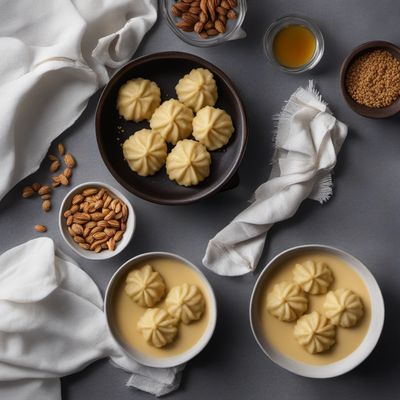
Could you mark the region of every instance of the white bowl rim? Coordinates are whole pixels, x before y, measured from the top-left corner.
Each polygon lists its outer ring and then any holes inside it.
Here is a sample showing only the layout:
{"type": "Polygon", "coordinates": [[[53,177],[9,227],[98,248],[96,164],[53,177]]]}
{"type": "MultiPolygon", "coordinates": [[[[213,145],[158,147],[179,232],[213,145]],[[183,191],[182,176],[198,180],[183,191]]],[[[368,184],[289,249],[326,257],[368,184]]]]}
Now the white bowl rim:
{"type": "Polygon", "coordinates": [[[61,235],[65,241],[73,251],[82,257],[91,260],[105,260],[116,256],[124,250],[131,240],[135,230],[136,224],[136,216],[133,207],[127,197],[114,187],[106,183],[94,181],[88,181],[74,186],[65,196],[59,208],[58,223],[61,235]],[[78,244],[74,242],[72,238],[68,235],[64,229],[66,225],[65,219],[63,215],[65,210],[67,201],[79,190],[88,187],[103,187],[122,200],[127,205],[129,212],[127,223],[127,227],[122,239],[118,244],[114,251],[107,250],[97,253],[80,248],[78,244]]]}
{"type": "Polygon", "coordinates": [[[213,288],[204,273],[195,265],[183,257],[173,253],[161,251],[155,251],[140,254],[128,260],[117,269],[111,278],[107,286],[104,299],[104,311],[106,318],[108,328],[112,336],[119,347],[127,356],[143,365],[156,368],[161,368],[176,367],[189,361],[201,352],[209,342],[215,330],[217,318],[217,304],[213,288]],[[210,311],[209,321],[206,330],[196,344],[188,350],[183,353],[171,357],[159,358],[147,356],[139,351],[135,351],[132,347],[126,346],[118,338],[113,329],[113,324],[110,323],[110,316],[108,310],[112,297],[110,293],[113,283],[134,264],[142,260],[154,258],[156,257],[166,257],[181,261],[196,272],[201,279],[204,285],[207,290],[207,294],[210,306],[210,311]]]}
{"type": "Polygon", "coordinates": [[[331,378],[342,375],[352,370],[364,361],[371,353],[374,349],[380,337],[383,328],[385,311],[384,306],[384,302],[381,291],[375,278],[366,266],[358,259],[345,251],[331,246],[320,244],[309,244],[292,247],[280,253],[268,262],[260,274],[255,284],[251,295],[249,307],[249,316],[251,329],[254,337],[258,345],[261,349],[274,363],[287,370],[298,375],[311,378],[331,378]],[[287,357],[271,346],[266,347],[266,340],[257,330],[255,318],[256,310],[256,306],[255,301],[258,294],[257,292],[270,269],[277,265],[280,259],[293,253],[301,252],[307,250],[321,250],[329,252],[337,256],[347,263],[360,277],[366,286],[370,297],[371,305],[371,321],[366,335],[361,343],[354,352],[342,359],[333,363],[325,365],[314,365],[303,363],[287,357]]]}

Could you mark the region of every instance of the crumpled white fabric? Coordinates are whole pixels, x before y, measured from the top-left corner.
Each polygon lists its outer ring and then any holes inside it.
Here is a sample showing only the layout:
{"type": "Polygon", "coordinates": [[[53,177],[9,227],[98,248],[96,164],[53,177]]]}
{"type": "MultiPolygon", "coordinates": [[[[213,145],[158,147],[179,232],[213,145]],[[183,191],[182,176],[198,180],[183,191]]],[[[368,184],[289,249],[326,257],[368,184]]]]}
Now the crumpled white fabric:
{"type": "Polygon", "coordinates": [[[60,384],[59,378],[78,371],[97,359],[110,357],[113,364],[131,373],[127,385],[159,396],[175,390],[179,385],[183,367],[159,369],[142,366],[125,356],[114,341],[109,332],[103,311],[103,302],[100,292],[91,278],[76,265],[55,255],[54,242],[48,238],[38,238],[9,250],[0,256],[0,400],[50,400],[61,399],[60,384]]]}
{"type": "Polygon", "coordinates": [[[276,148],[272,171],[268,181],[259,186],[254,195],[253,203],[209,241],[203,263],[206,267],[218,274],[232,276],[245,274],[255,269],[260,259],[268,232],[274,223],[282,221],[294,215],[303,200],[310,198],[322,203],[328,200],[332,194],[331,172],[336,164],[337,155],[347,135],[347,126],[334,117],[310,80],[308,89],[298,88],[292,95],[277,118],[278,122],[275,143],[276,148]]]}
{"type": "Polygon", "coordinates": [[[0,52],[2,56],[0,64],[0,168],[2,175],[0,182],[0,199],[20,180],[37,170],[52,140],[73,124],[86,107],[89,97],[108,81],[111,72],[129,61],[144,36],[157,19],[157,0],[1,0],[0,5],[0,52]]]}

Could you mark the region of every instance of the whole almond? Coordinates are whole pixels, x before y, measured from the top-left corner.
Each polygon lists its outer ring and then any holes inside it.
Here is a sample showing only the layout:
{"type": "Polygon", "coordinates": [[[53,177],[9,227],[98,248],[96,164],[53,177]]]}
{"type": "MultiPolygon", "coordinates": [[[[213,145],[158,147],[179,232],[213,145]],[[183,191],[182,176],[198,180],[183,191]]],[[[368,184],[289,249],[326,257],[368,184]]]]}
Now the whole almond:
{"type": "Polygon", "coordinates": [[[200,0],[200,4],[199,6],[203,13],[207,15],[208,13],[207,0],[200,0]]]}
{"type": "Polygon", "coordinates": [[[93,236],[90,235],[86,237],[85,240],[88,244],[92,244],[94,241],[94,240],[93,236]]]}
{"type": "Polygon", "coordinates": [[[114,251],[116,247],[116,243],[114,238],[110,238],[107,242],[108,249],[111,251],[114,251]]]}
{"type": "Polygon", "coordinates": [[[124,204],[123,203],[122,210],[122,217],[123,221],[126,221],[128,217],[128,207],[124,204]]]}
{"type": "Polygon", "coordinates": [[[64,169],[63,174],[65,177],[69,179],[70,177],[71,179],[72,173],[72,169],[67,167],[67,168],[64,169]]]}
{"type": "Polygon", "coordinates": [[[67,217],[67,221],[66,222],[67,226],[71,226],[73,223],[74,219],[75,218],[71,215],[67,217]]]}
{"type": "Polygon", "coordinates": [[[215,21],[215,29],[220,33],[224,33],[226,29],[225,24],[219,19],[215,21]]]}
{"type": "Polygon", "coordinates": [[[208,21],[205,25],[204,28],[206,31],[210,29],[214,28],[214,23],[212,21],[208,21]]]}
{"type": "Polygon", "coordinates": [[[72,215],[72,213],[70,209],[68,210],[66,210],[63,214],[64,217],[67,218],[72,215]]]}
{"type": "Polygon", "coordinates": [[[63,156],[65,153],[65,148],[63,144],[62,143],[58,143],[57,148],[60,155],[63,156]]]}
{"type": "Polygon", "coordinates": [[[51,178],[54,183],[60,183],[60,179],[58,175],[56,176],[52,176],[52,178],[51,178]]]}
{"type": "Polygon", "coordinates": [[[85,223],[89,221],[90,221],[91,217],[89,214],[85,213],[82,213],[78,212],[74,214],[74,220],[77,219],[84,221],[85,223]]]}
{"type": "Polygon", "coordinates": [[[211,20],[211,21],[215,21],[217,15],[216,14],[216,6],[214,0],[207,0],[207,7],[209,16],[211,20]]]}
{"type": "Polygon", "coordinates": [[[104,199],[104,203],[103,207],[105,208],[109,208],[108,207],[110,204],[112,200],[112,197],[107,194],[107,196],[105,200],[104,199]]]}
{"type": "Polygon", "coordinates": [[[102,249],[101,245],[97,245],[94,249],[94,251],[97,253],[99,253],[103,250],[102,249]]]}
{"type": "Polygon", "coordinates": [[[227,15],[228,11],[228,10],[222,7],[217,7],[216,10],[217,13],[221,15],[227,15]]]}
{"type": "Polygon", "coordinates": [[[190,6],[191,5],[183,2],[178,2],[173,6],[182,13],[183,13],[189,10],[190,6]]]}
{"type": "Polygon", "coordinates": [[[46,195],[42,195],[41,198],[43,200],[50,200],[52,196],[50,195],[52,194],[44,194],[46,195]]]}
{"type": "Polygon", "coordinates": [[[104,228],[99,226],[97,226],[93,228],[90,233],[93,236],[95,233],[102,232],[104,228]]]}
{"type": "Polygon", "coordinates": [[[116,206],[119,202],[119,199],[113,199],[110,205],[110,208],[113,210],[115,210],[116,206]]]}
{"type": "Polygon", "coordinates": [[[86,196],[91,196],[97,194],[99,190],[96,188],[89,188],[85,189],[82,193],[83,196],[88,197],[86,196]]]}
{"type": "Polygon", "coordinates": [[[86,243],[79,243],[79,246],[82,248],[86,250],[90,250],[90,245],[86,243]]]}
{"type": "Polygon", "coordinates": [[[224,0],[222,0],[220,5],[221,7],[227,9],[228,11],[231,7],[228,1],[224,0]]]}
{"type": "Polygon", "coordinates": [[[120,226],[120,230],[124,231],[125,233],[126,227],[126,223],[125,222],[121,222],[120,226]]]}
{"type": "Polygon", "coordinates": [[[111,210],[104,218],[105,221],[108,221],[114,218],[116,214],[115,215],[115,211],[111,210]]]}
{"type": "Polygon", "coordinates": [[[93,221],[98,221],[103,220],[103,213],[97,212],[93,213],[90,216],[93,221]]]}
{"type": "Polygon", "coordinates": [[[114,236],[114,240],[117,242],[121,240],[123,236],[124,233],[121,229],[119,232],[118,230],[114,236]]]}
{"type": "Polygon", "coordinates": [[[94,204],[94,209],[97,210],[103,207],[104,203],[103,200],[97,200],[94,204]]]}
{"type": "Polygon", "coordinates": [[[105,227],[104,232],[107,236],[112,237],[116,234],[116,230],[112,228],[106,228],[105,227]]]}
{"type": "Polygon", "coordinates": [[[89,228],[90,229],[91,229],[98,225],[99,224],[94,221],[90,221],[86,223],[85,227],[89,228]]]}
{"type": "Polygon", "coordinates": [[[79,206],[77,204],[73,205],[70,209],[71,213],[74,214],[79,210],[79,206]]]}
{"type": "Polygon", "coordinates": [[[199,17],[199,21],[203,23],[204,25],[208,20],[208,14],[204,12],[201,12],[199,17]]]}
{"type": "Polygon", "coordinates": [[[226,13],[227,18],[233,20],[231,19],[236,19],[237,17],[237,15],[235,11],[233,10],[229,10],[227,14],[226,13]]]}
{"type": "Polygon", "coordinates": [[[115,218],[116,220],[120,220],[122,217],[122,212],[115,214],[115,218]]]}
{"type": "Polygon", "coordinates": [[[234,8],[237,7],[237,0],[226,0],[230,6],[230,8],[234,8]]]}
{"type": "Polygon", "coordinates": [[[47,194],[51,192],[51,188],[47,185],[45,185],[41,187],[38,191],[39,196],[47,194]]]}
{"type": "Polygon", "coordinates": [[[97,232],[91,235],[93,236],[95,240],[101,240],[105,239],[108,235],[104,232],[101,231],[97,232]]]}
{"type": "Polygon", "coordinates": [[[60,186],[62,184],[59,182],[53,182],[52,184],[52,188],[56,188],[60,186]]]}
{"type": "Polygon", "coordinates": [[[85,227],[83,231],[83,235],[81,235],[85,238],[90,234],[91,228],[90,228],[86,226],[85,227]]]}
{"type": "Polygon", "coordinates": [[[68,227],[68,231],[72,238],[75,234],[72,230],[70,226],[68,227]]]}
{"type": "Polygon", "coordinates": [[[42,203],[42,207],[43,211],[47,212],[50,211],[51,207],[51,201],[49,200],[44,200],[42,203]]]}
{"type": "Polygon", "coordinates": [[[200,37],[204,38],[202,39],[207,39],[209,37],[206,31],[204,29],[203,31],[199,33],[200,37]]]}
{"type": "Polygon", "coordinates": [[[196,33],[200,33],[203,29],[204,27],[204,23],[203,23],[199,21],[194,25],[194,30],[196,33]]]}
{"type": "Polygon", "coordinates": [[[37,232],[43,233],[47,231],[47,227],[43,225],[39,224],[37,225],[35,225],[34,228],[37,232]]]}
{"type": "Polygon", "coordinates": [[[103,195],[106,193],[105,189],[103,188],[101,188],[98,193],[97,193],[95,197],[97,198],[95,199],[102,200],[103,195]]]}
{"type": "Polygon", "coordinates": [[[79,235],[83,235],[84,230],[82,226],[83,225],[75,224],[75,223],[71,225],[71,229],[73,230],[75,234],[79,235]]]}
{"type": "Polygon", "coordinates": [[[97,225],[103,228],[107,228],[109,226],[108,222],[104,220],[101,220],[97,222],[97,225]]]}
{"type": "Polygon", "coordinates": [[[52,162],[50,166],[50,172],[54,173],[55,172],[59,169],[61,164],[60,163],[58,160],[56,160],[52,162]]]}
{"type": "Polygon", "coordinates": [[[69,181],[67,177],[63,174],[61,174],[59,175],[60,181],[60,183],[64,186],[68,186],[70,182],[69,181]]]}
{"type": "Polygon", "coordinates": [[[120,212],[121,212],[122,206],[121,202],[119,201],[116,205],[114,209],[114,210],[116,214],[120,212]]]}
{"type": "Polygon", "coordinates": [[[32,185],[32,189],[36,192],[40,189],[42,185],[39,183],[33,183],[32,185]]]}
{"type": "Polygon", "coordinates": [[[209,37],[210,36],[215,36],[219,34],[219,32],[214,28],[210,28],[212,29],[209,29],[206,31],[209,37]]]}
{"type": "Polygon", "coordinates": [[[85,243],[85,239],[82,237],[78,235],[74,235],[76,236],[73,236],[73,240],[77,243],[79,244],[81,243],[85,243]]]}
{"type": "Polygon", "coordinates": [[[119,221],[115,220],[111,220],[107,221],[110,227],[114,228],[118,228],[116,229],[120,228],[120,224],[119,221]]]}
{"type": "Polygon", "coordinates": [[[84,198],[81,194],[77,194],[73,196],[72,200],[72,204],[75,205],[80,204],[84,199],[84,198]]]}
{"type": "Polygon", "coordinates": [[[31,186],[27,186],[23,188],[22,193],[22,197],[24,198],[28,198],[34,195],[35,193],[35,191],[31,186]]]}
{"type": "Polygon", "coordinates": [[[171,8],[171,12],[174,16],[179,17],[181,17],[182,13],[176,6],[177,5],[173,5],[171,8]]]}
{"type": "Polygon", "coordinates": [[[64,155],[64,161],[65,165],[69,168],[74,168],[76,164],[74,157],[69,153],[68,153],[64,155]]]}
{"type": "Polygon", "coordinates": [[[48,159],[51,161],[57,161],[58,159],[55,155],[51,154],[48,154],[48,159]]]}
{"type": "Polygon", "coordinates": [[[199,16],[197,15],[192,14],[188,12],[189,13],[183,13],[182,16],[182,20],[193,26],[199,20],[199,16]]]}
{"type": "Polygon", "coordinates": [[[101,244],[102,249],[107,250],[108,248],[107,242],[101,244]]]}
{"type": "Polygon", "coordinates": [[[188,12],[192,14],[197,15],[201,13],[201,11],[200,7],[197,7],[192,5],[189,9],[188,12]]]}

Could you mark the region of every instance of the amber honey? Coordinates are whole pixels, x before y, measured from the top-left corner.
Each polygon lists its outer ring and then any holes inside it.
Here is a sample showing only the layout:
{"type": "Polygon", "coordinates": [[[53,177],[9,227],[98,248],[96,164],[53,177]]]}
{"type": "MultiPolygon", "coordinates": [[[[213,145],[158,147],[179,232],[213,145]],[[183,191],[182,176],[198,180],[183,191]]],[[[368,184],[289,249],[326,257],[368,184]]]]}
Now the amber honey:
{"type": "Polygon", "coordinates": [[[296,68],[304,66],[313,58],[316,48],[317,41],[315,36],[311,30],[304,26],[295,24],[284,26],[276,35],[273,40],[273,53],[278,63],[287,68],[296,68]]]}

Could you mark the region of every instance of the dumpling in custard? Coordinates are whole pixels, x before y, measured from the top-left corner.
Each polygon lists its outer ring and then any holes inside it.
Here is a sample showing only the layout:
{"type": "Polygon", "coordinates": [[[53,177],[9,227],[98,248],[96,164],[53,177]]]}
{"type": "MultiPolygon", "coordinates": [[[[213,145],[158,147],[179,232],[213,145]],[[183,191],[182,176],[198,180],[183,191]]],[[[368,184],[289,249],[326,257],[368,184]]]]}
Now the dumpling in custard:
{"type": "Polygon", "coordinates": [[[297,320],[294,330],[294,335],[298,343],[306,349],[309,353],[314,354],[324,352],[334,345],[336,341],[336,327],[327,318],[315,311],[311,313],[304,315],[297,320]]]}
{"type": "Polygon", "coordinates": [[[120,87],[117,100],[117,108],[119,113],[126,120],[137,122],[150,119],[156,108],[160,105],[161,99],[161,94],[160,89],[155,82],[141,78],[137,78],[128,81],[120,87]]]}
{"type": "Polygon", "coordinates": [[[180,320],[186,325],[195,320],[199,320],[203,314],[205,309],[205,303],[203,295],[197,286],[192,284],[185,283],[182,285],[173,287],[168,294],[166,298],[166,304],[168,313],[174,317],[180,320]]]}
{"type": "Polygon", "coordinates": [[[295,282],[301,286],[304,291],[310,294],[315,295],[322,294],[326,293],[329,287],[333,281],[333,275],[331,270],[328,265],[323,262],[315,262],[312,260],[308,260],[301,264],[296,264],[293,273],[293,278],[295,282]]]}
{"type": "Polygon", "coordinates": [[[210,150],[215,150],[220,148],[227,144],[233,133],[234,129],[231,117],[223,110],[214,107],[206,106],[199,111],[193,121],[193,134],[194,138],[204,145],[210,150]]]}
{"type": "Polygon", "coordinates": [[[196,112],[206,106],[214,106],[218,97],[217,86],[212,73],[208,70],[203,68],[198,68],[192,70],[179,81],[175,88],[179,101],[189,107],[196,112]]]}
{"type": "Polygon", "coordinates": [[[330,319],[333,324],[346,328],[354,326],[364,314],[363,305],[360,297],[350,290],[348,289],[337,289],[337,290],[328,292],[326,299],[323,305],[325,316],[330,319]]]}
{"type": "Polygon", "coordinates": [[[151,308],[146,310],[142,317],[138,320],[137,325],[138,330],[140,331],[146,341],[151,345],[155,347],[160,348],[174,341],[178,332],[178,320],[169,315],[164,309],[158,308],[151,308]]]}
{"type": "Polygon", "coordinates": [[[126,279],[125,292],[134,302],[143,307],[152,307],[160,301],[164,297],[166,288],[164,280],[159,272],[153,270],[151,265],[148,264],[139,269],[135,269],[129,273],[126,279]]]}
{"type": "Polygon", "coordinates": [[[209,176],[210,172],[211,157],[206,148],[200,143],[193,140],[185,139],[186,140],[179,141],[167,157],[166,168],[169,179],[174,180],[180,185],[185,186],[191,186],[196,185],[209,176]]]}
{"type": "Polygon", "coordinates": [[[299,318],[308,308],[308,298],[302,290],[300,286],[289,282],[284,281],[274,286],[272,291],[267,294],[267,302],[266,306],[268,311],[279,320],[287,322],[293,321],[299,318]]]}
{"type": "Polygon", "coordinates": [[[150,127],[162,136],[166,141],[175,145],[178,141],[186,138],[190,136],[192,132],[193,111],[191,109],[175,99],[170,99],[170,100],[163,102],[155,111],[150,120],[150,127]]]}
{"type": "Polygon", "coordinates": [[[167,155],[167,145],[162,137],[158,134],[148,129],[143,129],[138,131],[128,138],[122,145],[124,157],[128,162],[130,168],[141,176],[146,176],[153,175],[162,168],[166,161],[167,155]]]}

